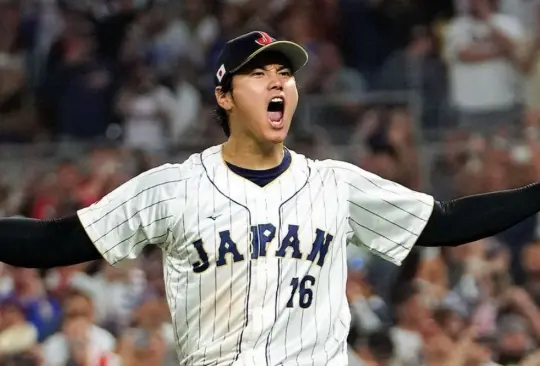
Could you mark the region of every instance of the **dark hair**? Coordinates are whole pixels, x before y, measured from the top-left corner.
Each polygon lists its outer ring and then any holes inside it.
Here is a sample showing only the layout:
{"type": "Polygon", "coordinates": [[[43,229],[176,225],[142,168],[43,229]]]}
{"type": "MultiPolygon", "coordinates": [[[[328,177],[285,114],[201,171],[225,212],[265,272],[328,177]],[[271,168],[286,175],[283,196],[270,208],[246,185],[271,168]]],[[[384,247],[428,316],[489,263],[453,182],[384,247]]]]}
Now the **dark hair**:
{"type": "Polygon", "coordinates": [[[74,288],[69,288],[64,294],[63,299],[64,303],[71,300],[75,298],[82,298],[89,302],[91,304],[93,304],[93,300],[91,296],[85,291],[74,288]]]}
{"type": "Polygon", "coordinates": [[[407,282],[398,283],[397,286],[395,284],[391,299],[391,303],[394,308],[399,307],[415,296],[419,293],[419,289],[417,285],[411,281],[407,282]]]}
{"type": "MultiPolygon", "coordinates": [[[[230,137],[230,129],[229,118],[226,110],[216,104],[215,114],[215,118],[217,122],[221,127],[227,138],[230,137]]],[[[232,91],[232,76],[226,76],[224,80],[222,81],[221,86],[221,94],[225,94],[232,91]]]]}
{"type": "Polygon", "coordinates": [[[436,308],[433,312],[433,318],[438,325],[442,327],[445,327],[446,323],[450,320],[453,315],[456,314],[454,311],[449,308],[445,307],[438,307],[440,308],[436,308]]]}
{"type": "Polygon", "coordinates": [[[388,330],[382,330],[369,334],[367,341],[368,347],[370,351],[376,360],[381,361],[385,361],[391,359],[394,353],[394,345],[392,339],[388,330]]]}

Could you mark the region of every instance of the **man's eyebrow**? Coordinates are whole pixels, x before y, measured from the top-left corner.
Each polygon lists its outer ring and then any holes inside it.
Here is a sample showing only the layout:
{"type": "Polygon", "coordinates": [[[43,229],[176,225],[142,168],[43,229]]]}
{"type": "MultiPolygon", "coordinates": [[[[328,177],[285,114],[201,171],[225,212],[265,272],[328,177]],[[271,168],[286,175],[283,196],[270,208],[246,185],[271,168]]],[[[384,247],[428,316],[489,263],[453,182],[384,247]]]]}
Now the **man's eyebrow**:
{"type": "Polygon", "coordinates": [[[272,69],[276,69],[276,71],[291,70],[291,67],[290,67],[286,65],[282,65],[274,66],[276,65],[253,64],[255,65],[251,65],[251,67],[245,69],[244,72],[247,73],[253,72],[253,71],[258,69],[268,71],[272,69]]]}

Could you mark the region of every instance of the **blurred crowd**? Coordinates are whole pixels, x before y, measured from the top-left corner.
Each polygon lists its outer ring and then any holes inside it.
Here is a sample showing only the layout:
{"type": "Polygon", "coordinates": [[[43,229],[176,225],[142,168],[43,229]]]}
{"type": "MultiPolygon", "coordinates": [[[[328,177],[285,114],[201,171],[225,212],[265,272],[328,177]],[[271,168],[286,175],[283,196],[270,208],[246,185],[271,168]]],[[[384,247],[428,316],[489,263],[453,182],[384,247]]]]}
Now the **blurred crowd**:
{"type": "MultiPolygon", "coordinates": [[[[178,161],[205,147],[222,142],[224,137],[214,120],[213,78],[217,53],[227,40],[249,30],[259,30],[302,44],[310,54],[310,64],[297,75],[301,99],[287,146],[315,158],[334,158],[348,161],[384,177],[444,199],[520,186],[540,179],[540,0],[165,0],[0,0],[0,215],[53,219],[95,202],[128,179],[163,162],[178,161]]],[[[347,292],[353,320],[349,337],[350,366],[435,366],[540,365],[540,226],[536,216],[498,235],[458,248],[414,250],[402,267],[396,267],[361,248],[349,247],[349,274],[347,292]]],[[[165,298],[160,253],[150,249],[122,271],[100,262],[44,271],[0,266],[0,365],[92,366],[178,364],[174,349],[175,340],[165,298]]]]}

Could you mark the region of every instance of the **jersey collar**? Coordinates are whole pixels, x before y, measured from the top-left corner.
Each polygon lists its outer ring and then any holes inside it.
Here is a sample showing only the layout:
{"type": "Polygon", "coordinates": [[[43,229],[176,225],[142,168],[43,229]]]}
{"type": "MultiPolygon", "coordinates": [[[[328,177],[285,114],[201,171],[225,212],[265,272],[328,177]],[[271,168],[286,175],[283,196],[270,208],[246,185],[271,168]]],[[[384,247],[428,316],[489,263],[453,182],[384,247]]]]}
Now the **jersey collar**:
{"type": "Polygon", "coordinates": [[[308,161],[305,157],[290,150],[291,156],[291,164],[289,168],[273,181],[264,187],[260,187],[248,180],[234,173],[227,165],[222,156],[222,145],[216,145],[204,151],[200,154],[202,165],[208,178],[220,193],[241,204],[245,205],[250,196],[256,196],[262,194],[275,194],[277,199],[281,198],[282,201],[288,200],[306,185],[310,177],[310,169],[308,161]]]}

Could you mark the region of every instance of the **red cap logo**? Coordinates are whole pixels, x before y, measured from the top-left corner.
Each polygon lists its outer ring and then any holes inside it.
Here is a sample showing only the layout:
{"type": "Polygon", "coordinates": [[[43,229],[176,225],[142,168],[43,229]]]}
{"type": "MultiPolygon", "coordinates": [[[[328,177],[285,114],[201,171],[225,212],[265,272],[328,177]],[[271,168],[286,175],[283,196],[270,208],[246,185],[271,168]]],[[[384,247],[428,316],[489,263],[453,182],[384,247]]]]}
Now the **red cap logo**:
{"type": "Polygon", "coordinates": [[[265,46],[273,42],[274,40],[274,39],[264,32],[257,32],[262,36],[254,41],[256,42],[256,43],[262,46],[265,46]]]}

